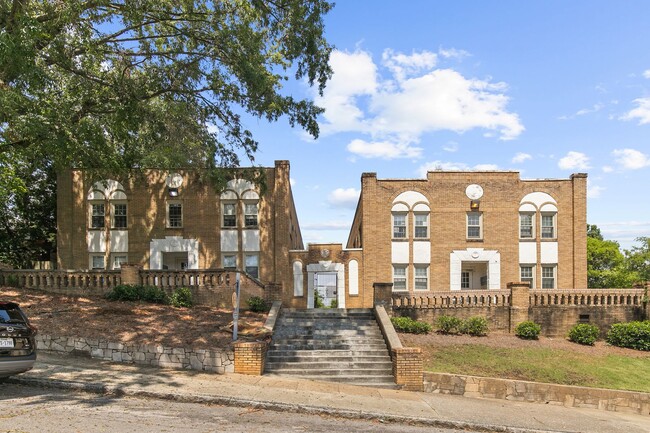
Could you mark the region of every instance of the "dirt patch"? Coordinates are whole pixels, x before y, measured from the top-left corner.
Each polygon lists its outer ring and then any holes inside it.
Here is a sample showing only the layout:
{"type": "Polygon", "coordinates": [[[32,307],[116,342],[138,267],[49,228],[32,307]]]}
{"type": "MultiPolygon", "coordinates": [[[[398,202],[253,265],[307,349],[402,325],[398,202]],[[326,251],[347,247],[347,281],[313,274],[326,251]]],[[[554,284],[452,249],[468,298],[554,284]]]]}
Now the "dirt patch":
{"type": "Polygon", "coordinates": [[[422,347],[425,352],[443,346],[466,345],[482,345],[497,348],[545,348],[563,350],[588,354],[595,356],[619,355],[629,357],[650,358],[650,352],[639,351],[609,345],[603,341],[597,341],[594,346],[587,346],[574,343],[566,339],[541,337],[537,340],[527,340],[521,339],[512,334],[492,333],[485,337],[474,337],[466,335],[446,335],[435,333],[424,335],[406,334],[400,333],[399,336],[403,344],[408,347],[422,347]]]}
{"type": "MultiPolygon", "coordinates": [[[[226,348],[232,344],[232,310],[213,307],[197,306],[190,308],[176,308],[169,306],[135,302],[109,301],[100,297],[88,297],[59,295],[31,289],[3,288],[0,291],[0,301],[13,301],[19,303],[33,324],[38,328],[40,333],[54,336],[85,337],[125,343],[156,344],[172,347],[213,348],[226,348]]],[[[238,324],[240,341],[251,341],[266,338],[267,334],[263,327],[267,315],[246,311],[242,311],[238,324]]]]}

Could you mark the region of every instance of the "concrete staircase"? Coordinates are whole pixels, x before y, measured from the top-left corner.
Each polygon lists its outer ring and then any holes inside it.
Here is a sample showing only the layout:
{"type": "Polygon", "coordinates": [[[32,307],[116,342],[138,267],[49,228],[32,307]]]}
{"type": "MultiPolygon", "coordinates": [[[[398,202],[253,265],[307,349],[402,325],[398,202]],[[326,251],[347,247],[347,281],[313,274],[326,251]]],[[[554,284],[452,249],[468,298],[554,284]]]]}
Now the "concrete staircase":
{"type": "Polygon", "coordinates": [[[282,309],[275,327],[272,341],[266,359],[265,375],[292,376],[296,378],[340,382],[350,384],[390,388],[397,388],[392,373],[392,362],[380,329],[375,320],[372,309],[312,309],[308,310],[282,309]]]}

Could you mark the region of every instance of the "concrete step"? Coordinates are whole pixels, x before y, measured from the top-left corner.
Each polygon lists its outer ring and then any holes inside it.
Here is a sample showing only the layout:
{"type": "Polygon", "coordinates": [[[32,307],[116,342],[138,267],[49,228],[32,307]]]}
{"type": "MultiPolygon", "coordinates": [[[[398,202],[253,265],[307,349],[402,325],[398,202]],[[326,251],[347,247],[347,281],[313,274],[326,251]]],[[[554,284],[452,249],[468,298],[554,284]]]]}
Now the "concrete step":
{"type": "Polygon", "coordinates": [[[387,351],[385,344],[384,345],[378,344],[366,344],[344,343],[332,343],[325,340],[319,342],[276,344],[272,344],[270,348],[272,350],[284,351],[307,350],[370,350],[377,349],[375,350],[383,349],[387,351]]]}
{"type": "Polygon", "coordinates": [[[299,360],[303,359],[307,360],[312,359],[327,359],[334,358],[338,359],[361,358],[379,359],[388,357],[390,359],[387,348],[381,349],[359,350],[289,350],[285,351],[267,350],[267,359],[272,358],[289,357],[299,360]]]}
{"type": "Polygon", "coordinates": [[[325,360],[292,362],[285,359],[281,361],[271,361],[267,360],[266,365],[266,370],[277,372],[287,370],[301,369],[308,374],[312,371],[318,371],[325,370],[343,372],[346,370],[352,370],[356,373],[366,370],[377,370],[388,374],[392,374],[392,362],[383,360],[381,361],[374,361],[362,359],[358,360],[351,359],[339,361],[325,360]]]}
{"type": "Polygon", "coordinates": [[[310,374],[306,375],[302,374],[297,375],[282,373],[268,373],[268,376],[289,377],[299,377],[306,380],[325,381],[349,384],[350,385],[375,386],[389,387],[396,390],[398,387],[395,383],[392,375],[381,375],[373,376],[350,374],[352,375],[329,376],[325,376],[317,374],[310,374]]]}
{"type": "Polygon", "coordinates": [[[301,341],[312,340],[321,340],[325,339],[347,341],[361,341],[384,342],[383,337],[379,331],[364,333],[359,333],[352,331],[339,331],[324,330],[320,331],[317,331],[305,333],[294,333],[285,331],[275,334],[274,338],[276,342],[291,340],[301,341]]]}

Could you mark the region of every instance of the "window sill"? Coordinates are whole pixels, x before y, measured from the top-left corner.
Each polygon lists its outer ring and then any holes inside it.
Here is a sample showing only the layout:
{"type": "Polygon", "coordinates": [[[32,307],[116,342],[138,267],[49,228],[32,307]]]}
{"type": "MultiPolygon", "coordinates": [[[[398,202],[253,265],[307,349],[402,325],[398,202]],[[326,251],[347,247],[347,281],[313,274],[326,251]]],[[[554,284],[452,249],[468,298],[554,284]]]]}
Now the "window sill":
{"type": "Polygon", "coordinates": [[[480,243],[484,242],[484,239],[480,238],[482,239],[477,239],[471,238],[473,239],[466,239],[467,242],[476,242],[480,243]]]}
{"type": "Polygon", "coordinates": [[[104,230],[107,228],[103,227],[89,227],[88,230],[93,231],[99,231],[104,230]]]}
{"type": "Polygon", "coordinates": [[[424,242],[430,242],[430,238],[426,237],[428,238],[413,238],[414,243],[415,241],[424,242]]]}
{"type": "Polygon", "coordinates": [[[556,238],[541,238],[540,241],[543,242],[557,242],[558,239],[556,238]]]}
{"type": "Polygon", "coordinates": [[[409,242],[409,239],[407,238],[392,238],[392,241],[395,242],[409,242]]]}
{"type": "Polygon", "coordinates": [[[183,227],[181,226],[177,227],[173,227],[167,226],[166,229],[170,230],[174,230],[183,229],[183,227]]]}
{"type": "Polygon", "coordinates": [[[221,229],[224,230],[237,230],[238,228],[239,227],[233,226],[227,226],[229,227],[222,226],[221,229]]]}
{"type": "Polygon", "coordinates": [[[519,241],[522,242],[536,242],[536,239],[534,238],[519,238],[519,241]]]}
{"type": "Polygon", "coordinates": [[[259,229],[259,226],[257,225],[253,226],[246,226],[243,228],[248,229],[259,229]]]}

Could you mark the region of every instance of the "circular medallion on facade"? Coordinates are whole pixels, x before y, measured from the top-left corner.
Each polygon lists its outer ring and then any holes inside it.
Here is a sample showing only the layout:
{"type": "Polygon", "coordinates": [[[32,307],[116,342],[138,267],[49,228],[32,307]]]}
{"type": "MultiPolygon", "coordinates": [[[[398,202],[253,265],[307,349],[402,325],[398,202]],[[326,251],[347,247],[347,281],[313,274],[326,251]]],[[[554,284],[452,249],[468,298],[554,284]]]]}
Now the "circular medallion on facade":
{"type": "Polygon", "coordinates": [[[171,188],[179,188],[183,183],[183,176],[178,173],[173,173],[168,176],[166,182],[168,187],[171,188]]]}
{"type": "Polygon", "coordinates": [[[468,198],[472,200],[476,200],[480,199],[483,195],[483,189],[480,185],[476,184],[472,184],[466,187],[466,194],[468,198]]]}
{"type": "Polygon", "coordinates": [[[329,257],[330,253],[329,249],[325,249],[321,250],[321,255],[324,259],[325,258],[329,257]]]}
{"type": "Polygon", "coordinates": [[[479,257],[479,253],[475,251],[473,253],[472,251],[471,257],[475,259],[478,259],[479,257]]]}

